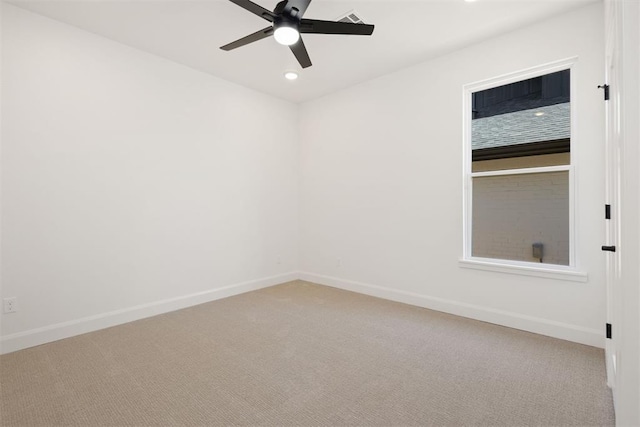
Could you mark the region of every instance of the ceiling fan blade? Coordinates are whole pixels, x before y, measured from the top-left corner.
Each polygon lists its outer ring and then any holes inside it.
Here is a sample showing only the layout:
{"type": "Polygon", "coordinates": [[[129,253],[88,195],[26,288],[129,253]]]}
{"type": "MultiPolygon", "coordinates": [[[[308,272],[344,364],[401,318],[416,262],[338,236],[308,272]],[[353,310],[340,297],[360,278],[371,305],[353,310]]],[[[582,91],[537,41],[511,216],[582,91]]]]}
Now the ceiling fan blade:
{"type": "Polygon", "coordinates": [[[300,23],[300,33],[331,34],[358,35],[371,35],[374,30],[374,25],[366,24],[345,23],[341,22],[316,20],[312,19],[302,19],[300,23]]]}
{"type": "Polygon", "coordinates": [[[303,41],[301,37],[296,44],[289,46],[291,50],[302,67],[302,68],[306,68],[311,66],[312,64],[309,56],[303,41]]]}
{"type": "Polygon", "coordinates": [[[270,26],[235,41],[221,47],[222,50],[229,51],[246,45],[253,42],[263,39],[272,35],[274,31],[272,26],[270,26]]]}
{"type": "Polygon", "coordinates": [[[249,0],[229,0],[233,3],[266,20],[272,22],[274,22],[276,16],[270,11],[254,3],[249,0]]]}

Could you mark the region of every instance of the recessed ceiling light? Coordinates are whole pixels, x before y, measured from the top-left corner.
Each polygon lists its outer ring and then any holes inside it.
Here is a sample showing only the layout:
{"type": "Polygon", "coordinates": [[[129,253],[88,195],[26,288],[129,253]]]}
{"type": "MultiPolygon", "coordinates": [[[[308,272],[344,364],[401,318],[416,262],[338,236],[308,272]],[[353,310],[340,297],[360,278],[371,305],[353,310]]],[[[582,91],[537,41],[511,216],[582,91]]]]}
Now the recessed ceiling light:
{"type": "Polygon", "coordinates": [[[296,80],[298,77],[299,76],[297,72],[293,71],[288,71],[284,73],[284,77],[288,80],[296,80]]]}
{"type": "Polygon", "coordinates": [[[465,2],[471,3],[469,2],[474,2],[477,0],[465,0],[465,2]]]}
{"type": "Polygon", "coordinates": [[[543,112],[537,112],[536,111],[535,116],[541,117],[539,116],[543,116],[546,114],[543,112]]]}

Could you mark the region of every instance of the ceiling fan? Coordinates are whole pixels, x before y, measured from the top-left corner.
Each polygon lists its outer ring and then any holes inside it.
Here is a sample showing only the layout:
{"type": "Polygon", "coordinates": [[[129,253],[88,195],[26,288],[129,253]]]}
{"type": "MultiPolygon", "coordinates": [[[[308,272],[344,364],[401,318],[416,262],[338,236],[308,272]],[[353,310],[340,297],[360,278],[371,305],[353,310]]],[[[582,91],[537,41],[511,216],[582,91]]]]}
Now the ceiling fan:
{"type": "Polygon", "coordinates": [[[252,13],[270,22],[271,25],[254,33],[221,47],[222,50],[229,51],[273,35],[278,43],[289,46],[302,68],[306,68],[312,65],[310,58],[300,35],[301,33],[320,34],[369,35],[373,33],[374,25],[308,19],[304,19],[303,15],[312,0],[281,0],[272,12],[248,0],[229,0],[252,13]]]}

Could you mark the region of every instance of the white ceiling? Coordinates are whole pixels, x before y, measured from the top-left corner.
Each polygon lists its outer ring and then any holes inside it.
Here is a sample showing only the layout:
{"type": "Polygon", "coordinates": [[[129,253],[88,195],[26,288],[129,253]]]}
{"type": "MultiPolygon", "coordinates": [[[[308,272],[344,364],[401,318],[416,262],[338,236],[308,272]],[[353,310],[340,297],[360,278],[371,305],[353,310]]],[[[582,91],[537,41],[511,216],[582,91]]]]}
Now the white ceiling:
{"type": "MultiPolygon", "coordinates": [[[[598,0],[480,0],[470,3],[460,0],[313,0],[305,14],[305,18],[335,20],[353,9],[367,22],[376,26],[372,37],[304,34],[304,40],[313,63],[312,67],[302,70],[289,49],[268,38],[229,52],[219,50],[220,46],[268,26],[267,22],[226,0],[140,0],[136,1],[108,0],[63,1],[55,0],[19,0],[10,2],[18,6],[239,84],[294,102],[303,102],[426,60],[442,54],[598,0]],[[293,82],[283,79],[283,72],[290,69],[300,71],[300,78],[293,82]]],[[[263,7],[273,10],[277,0],[255,0],[263,7]]]]}

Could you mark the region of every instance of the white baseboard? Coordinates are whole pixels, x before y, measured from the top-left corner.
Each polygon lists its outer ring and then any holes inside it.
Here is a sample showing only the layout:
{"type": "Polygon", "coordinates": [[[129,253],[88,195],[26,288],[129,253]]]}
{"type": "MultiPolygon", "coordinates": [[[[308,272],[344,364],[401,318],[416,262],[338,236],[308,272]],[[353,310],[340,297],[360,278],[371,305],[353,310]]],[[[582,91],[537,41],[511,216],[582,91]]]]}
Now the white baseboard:
{"type": "Polygon", "coordinates": [[[600,348],[604,348],[605,341],[603,331],[583,327],[486,307],[480,306],[388,288],[327,276],[304,272],[300,272],[299,278],[306,281],[403,303],[435,310],[473,319],[509,327],[600,348]]]}
{"type": "Polygon", "coordinates": [[[279,284],[298,279],[297,271],[274,276],[245,282],[192,294],[122,309],[61,323],[51,325],[5,336],[0,339],[0,355],[58,340],[114,326],[133,321],[220,299],[279,284]]]}
{"type": "Polygon", "coordinates": [[[601,348],[604,348],[604,339],[601,331],[501,310],[495,309],[368,284],[327,276],[304,272],[292,272],[274,276],[240,283],[210,290],[132,307],[30,330],[5,336],[0,339],[0,355],[62,339],[173,311],[298,279],[372,296],[430,309],[544,335],[601,348]]]}

